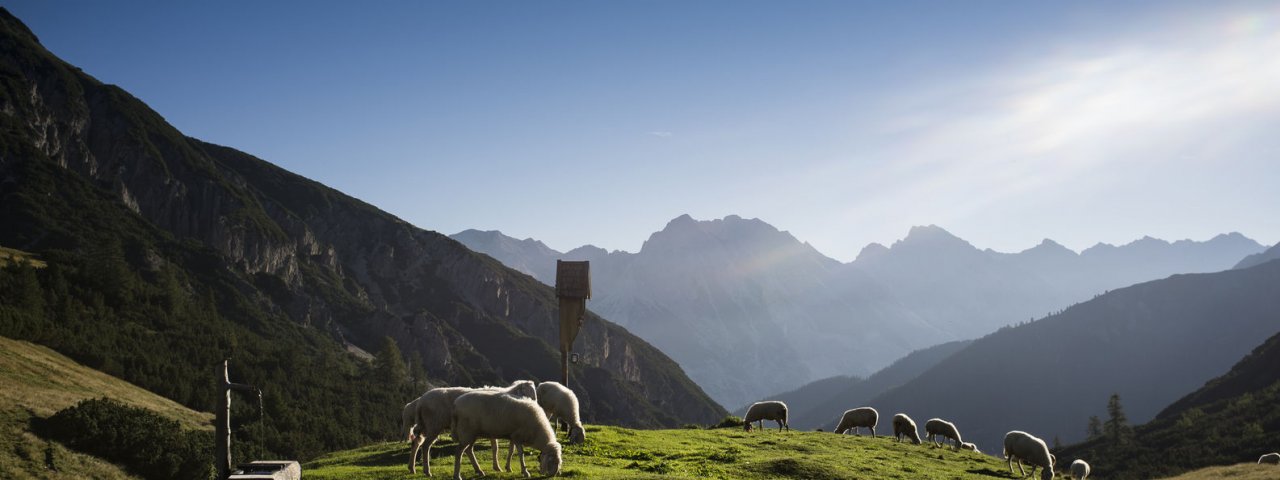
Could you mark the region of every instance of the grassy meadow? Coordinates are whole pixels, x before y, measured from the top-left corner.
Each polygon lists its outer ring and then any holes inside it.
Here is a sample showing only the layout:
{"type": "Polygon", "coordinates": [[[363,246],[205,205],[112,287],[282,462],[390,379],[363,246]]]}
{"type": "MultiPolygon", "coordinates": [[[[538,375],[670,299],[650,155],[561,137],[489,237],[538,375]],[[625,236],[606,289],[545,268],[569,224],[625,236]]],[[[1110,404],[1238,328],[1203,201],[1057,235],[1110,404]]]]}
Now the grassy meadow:
{"type": "Polygon", "coordinates": [[[146,408],[178,421],[188,428],[199,429],[211,428],[212,415],[194,411],[126,382],[81,365],[47,348],[29,343],[0,337],[0,413],[0,479],[109,479],[134,478],[118,467],[95,457],[72,451],[55,442],[47,441],[32,433],[30,428],[33,418],[45,418],[84,399],[109,397],[133,406],[146,408]]]}
{"type": "MultiPolygon", "coordinates": [[[[860,437],[820,432],[779,432],[775,429],[748,433],[736,428],[711,429],[636,430],[607,426],[588,426],[586,444],[565,447],[561,477],[599,479],[680,478],[751,479],[784,478],[828,480],[843,479],[953,479],[1010,478],[1004,463],[991,456],[964,451],[958,452],[894,441],[892,437],[860,437]]],[[[408,446],[400,441],[329,454],[306,464],[304,470],[306,478],[368,480],[424,478],[422,471],[413,476],[407,471],[408,446]]],[[[432,450],[432,470],[436,477],[451,478],[456,447],[445,434],[432,450]]],[[[476,449],[482,468],[494,479],[520,479],[517,462],[513,460],[514,473],[491,473],[490,451],[487,444],[476,449]]],[[[531,470],[536,475],[537,451],[528,448],[525,459],[531,470]]],[[[475,472],[464,457],[462,474],[466,479],[475,477],[475,472]]]]}

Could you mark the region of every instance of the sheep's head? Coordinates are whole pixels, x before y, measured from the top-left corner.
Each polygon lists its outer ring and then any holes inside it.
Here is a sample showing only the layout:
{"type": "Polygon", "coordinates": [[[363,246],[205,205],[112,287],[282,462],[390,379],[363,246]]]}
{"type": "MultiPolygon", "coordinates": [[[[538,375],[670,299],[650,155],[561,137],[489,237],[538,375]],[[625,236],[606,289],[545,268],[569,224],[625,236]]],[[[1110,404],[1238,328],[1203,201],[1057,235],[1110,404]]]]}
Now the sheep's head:
{"type": "Polygon", "coordinates": [[[744,431],[749,432],[751,432],[753,427],[752,428],[752,423],[748,422],[744,424],[744,431]]]}
{"type": "Polygon", "coordinates": [[[571,445],[575,445],[583,443],[585,440],[585,431],[581,425],[575,425],[570,428],[568,439],[568,443],[571,445]]]}
{"type": "Polygon", "coordinates": [[[914,444],[919,446],[922,442],[920,437],[917,432],[913,431],[911,431],[909,436],[914,444]]]}
{"type": "Polygon", "coordinates": [[[1042,470],[1042,472],[1040,476],[1041,480],[1052,480],[1054,476],[1053,468],[1047,468],[1042,470]]]}
{"type": "Polygon", "coordinates": [[[562,460],[561,453],[561,447],[559,443],[553,442],[543,449],[539,457],[539,470],[542,475],[551,476],[559,476],[562,460]]]}
{"type": "Polygon", "coordinates": [[[513,383],[509,388],[509,390],[513,396],[537,400],[536,386],[532,381],[526,380],[520,380],[513,383]]]}

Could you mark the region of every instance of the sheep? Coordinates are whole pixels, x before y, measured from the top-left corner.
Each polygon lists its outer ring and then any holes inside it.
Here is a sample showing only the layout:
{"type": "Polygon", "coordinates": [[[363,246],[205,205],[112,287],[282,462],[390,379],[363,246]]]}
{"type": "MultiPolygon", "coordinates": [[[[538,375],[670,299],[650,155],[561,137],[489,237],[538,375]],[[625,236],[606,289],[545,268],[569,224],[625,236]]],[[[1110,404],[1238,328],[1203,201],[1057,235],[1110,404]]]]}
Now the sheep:
{"type": "Polygon", "coordinates": [[[875,435],[875,427],[878,422],[878,413],[874,408],[868,407],[861,407],[845,411],[833,433],[843,434],[852,430],[855,435],[860,435],[859,428],[869,428],[873,438],[875,435]]]}
{"type": "Polygon", "coordinates": [[[1280,453],[1269,453],[1261,456],[1258,461],[1258,464],[1280,464],[1280,453]]]}
{"type": "MultiPolygon", "coordinates": [[[[1028,464],[1031,466],[1030,475],[1034,477],[1036,472],[1040,467],[1036,465],[1032,464],[1028,460],[1028,464]]],[[[1056,466],[1056,456],[1050,452],[1049,456],[1051,464],[1056,466]]],[[[1016,460],[1021,467],[1021,459],[1015,456],[1014,456],[1015,462],[1016,460]]]]}
{"type": "Polygon", "coordinates": [[[539,471],[542,475],[555,476],[559,474],[562,460],[560,444],[556,440],[556,435],[543,411],[534,400],[518,398],[495,391],[480,390],[463,394],[455,400],[452,415],[452,437],[458,443],[455,457],[454,480],[462,480],[460,472],[462,454],[467,453],[474,469],[480,476],[484,476],[474,453],[474,444],[478,438],[507,438],[520,452],[521,474],[527,478],[530,474],[525,463],[523,447],[529,446],[539,450],[539,471]]]}
{"type": "Polygon", "coordinates": [[[1021,461],[1025,460],[1034,467],[1043,468],[1040,476],[1041,480],[1052,480],[1055,458],[1051,455],[1044,441],[1025,432],[1019,431],[1012,431],[1007,433],[1004,439],[1004,448],[1003,453],[1011,473],[1013,473],[1012,463],[1017,459],[1020,472],[1024,478],[1028,475],[1023,469],[1021,461]]]}
{"type": "Polygon", "coordinates": [[[917,445],[921,444],[921,440],[918,434],[916,424],[910,417],[902,413],[894,415],[892,422],[895,436],[900,443],[904,437],[911,439],[913,443],[917,445]]]}
{"type": "Polygon", "coordinates": [[[572,390],[557,382],[550,381],[537,384],[537,401],[546,413],[549,420],[553,421],[553,427],[557,421],[563,421],[568,423],[568,444],[573,445],[582,443],[585,439],[585,431],[581,422],[579,412],[579,402],[572,390]]]}
{"type": "Polygon", "coordinates": [[[763,420],[773,420],[778,423],[780,432],[785,428],[789,432],[787,407],[785,403],[778,401],[763,401],[752,404],[749,408],[744,419],[744,429],[748,432],[752,431],[752,422],[758,422],[758,428],[763,429],[763,420]]]}
{"type": "Polygon", "coordinates": [[[965,442],[961,445],[961,449],[966,450],[972,451],[980,454],[982,453],[974,443],[969,442],[965,442]]]}
{"type": "MultiPolygon", "coordinates": [[[[454,401],[462,395],[474,391],[500,392],[513,396],[536,400],[536,386],[532,381],[520,380],[505,388],[495,387],[470,388],[466,387],[443,387],[431,389],[418,399],[415,417],[415,432],[420,438],[411,453],[410,460],[410,470],[413,471],[419,447],[425,444],[424,465],[425,474],[431,477],[430,458],[430,450],[440,433],[450,427],[454,401]]],[[[498,465],[497,439],[493,438],[491,444],[494,453],[493,466],[496,471],[503,471],[498,465]]]]}
{"type": "Polygon", "coordinates": [[[1070,476],[1072,480],[1085,480],[1088,476],[1090,472],[1090,465],[1081,459],[1075,459],[1070,466],[1070,476]]]}
{"type": "Polygon", "coordinates": [[[944,441],[948,439],[952,440],[955,450],[959,451],[963,441],[959,432],[955,425],[951,423],[937,418],[934,418],[927,421],[925,427],[928,439],[937,447],[943,447],[944,443],[937,441],[937,437],[942,436],[944,441]]]}

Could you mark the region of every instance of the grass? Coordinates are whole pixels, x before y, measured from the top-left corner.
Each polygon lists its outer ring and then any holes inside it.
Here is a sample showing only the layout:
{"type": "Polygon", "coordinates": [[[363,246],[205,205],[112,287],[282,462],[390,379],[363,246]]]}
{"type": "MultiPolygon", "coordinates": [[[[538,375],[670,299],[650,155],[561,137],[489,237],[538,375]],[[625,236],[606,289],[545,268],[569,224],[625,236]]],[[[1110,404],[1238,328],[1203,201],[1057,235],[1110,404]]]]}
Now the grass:
{"type": "Polygon", "coordinates": [[[47,348],[29,343],[0,337],[0,412],[0,478],[27,479],[120,479],[133,477],[108,462],[69,450],[57,443],[44,440],[31,432],[30,426],[33,418],[44,418],[87,398],[109,397],[128,404],[153,410],[190,428],[209,429],[213,415],[194,411],[124,381],[83,366],[47,348]]]}
{"type": "Polygon", "coordinates": [[[1280,477],[1280,466],[1274,465],[1261,465],[1254,463],[1243,463],[1235,465],[1210,467],[1186,473],[1175,477],[1171,477],[1165,480],[1195,480],[1218,479],[1247,480],[1272,480],[1280,477]]]}
{"type": "MultiPolygon", "coordinates": [[[[566,446],[561,476],[571,478],[612,479],[677,478],[756,479],[788,478],[824,480],[853,479],[962,479],[1011,478],[1003,462],[993,457],[969,452],[958,452],[896,442],[890,437],[869,438],[818,432],[756,432],[749,434],[737,429],[713,429],[636,430],[604,426],[587,426],[587,443],[576,446],[566,446]]],[[[408,447],[403,442],[376,444],[326,455],[306,464],[303,469],[308,479],[347,479],[362,480],[424,478],[422,471],[413,476],[407,471],[408,447]]],[[[445,434],[432,450],[432,469],[436,478],[452,476],[454,445],[445,434]]],[[[487,444],[476,448],[481,467],[495,479],[520,479],[515,460],[516,473],[495,473],[490,471],[490,451],[487,444]]],[[[525,458],[532,472],[536,473],[537,452],[529,449],[525,458]]],[[[476,477],[465,458],[462,473],[467,478],[476,477]]]]}
{"type": "Polygon", "coordinates": [[[36,255],[18,250],[0,246],[0,268],[7,266],[10,264],[25,263],[35,268],[44,268],[47,266],[46,262],[37,259],[36,255]]]}

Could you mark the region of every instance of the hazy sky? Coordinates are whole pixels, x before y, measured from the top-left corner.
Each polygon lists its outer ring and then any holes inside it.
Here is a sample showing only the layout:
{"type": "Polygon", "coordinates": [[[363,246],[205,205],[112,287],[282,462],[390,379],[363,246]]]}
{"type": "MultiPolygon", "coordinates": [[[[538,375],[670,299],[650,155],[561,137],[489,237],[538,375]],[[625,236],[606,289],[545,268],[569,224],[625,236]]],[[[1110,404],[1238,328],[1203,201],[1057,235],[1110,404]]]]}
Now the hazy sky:
{"type": "Polygon", "coordinates": [[[537,238],[562,251],[584,244],[633,251],[652,233],[683,212],[703,220],[732,214],[763,219],[838,259],[851,260],[867,242],[892,243],[912,225],[937,224],[981,247],[1016,252],[1049,237],[1077,250],[1097,242],[1124,243],[1146,234],[1171,240],[1238,231],[1268,245],[1280,240],[1280,2],[957,2],[529,1],[495,2],[76,2],[39,0],[2,3],[35,31],[48,49],[102,81],[119,84],[190,136],[241,149],[378,206],[423,228],[450,234],[467,228],[498,229],[512,236],[537,238]]]}

